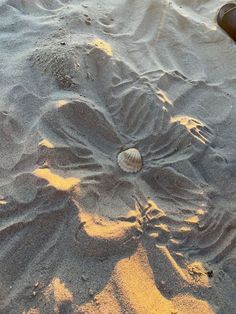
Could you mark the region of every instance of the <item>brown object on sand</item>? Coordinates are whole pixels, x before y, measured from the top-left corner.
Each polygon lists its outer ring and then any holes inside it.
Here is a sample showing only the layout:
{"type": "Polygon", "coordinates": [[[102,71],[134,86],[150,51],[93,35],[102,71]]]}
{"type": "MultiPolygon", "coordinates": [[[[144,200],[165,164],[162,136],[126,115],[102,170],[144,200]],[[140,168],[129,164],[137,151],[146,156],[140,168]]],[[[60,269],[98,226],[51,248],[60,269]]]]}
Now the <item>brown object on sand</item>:
{"type": "Polygon", "coordinates": [[[219,25],[232,39],[236,41],[236,3],[229,3],[225,5],[219,10],[217,18],[217,21],[219,25]]]}

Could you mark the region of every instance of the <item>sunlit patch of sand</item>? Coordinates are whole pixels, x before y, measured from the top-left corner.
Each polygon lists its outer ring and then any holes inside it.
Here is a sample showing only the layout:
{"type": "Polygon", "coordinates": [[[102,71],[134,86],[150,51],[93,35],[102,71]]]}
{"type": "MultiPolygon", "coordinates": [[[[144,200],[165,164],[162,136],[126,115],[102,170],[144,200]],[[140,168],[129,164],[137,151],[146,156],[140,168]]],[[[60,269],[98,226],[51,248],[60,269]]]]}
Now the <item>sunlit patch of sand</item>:
{"type": "Polygon", "coordinates": [[[160,229],[166,232],[170,232],[168,225],[164,224],[160,224],[158,225],[157,225],[160,229]]]}
{"type": "Polygon", "coordinates": [[[39,169],[34,170],[33,174],[40,178],[45,180],[49,182],[47,183],[58,190],[63,191],[67,191],[71,190],[74,186],[79,184],[80,182],[81,181],[77,178],[71,177],[66,178],[62,177],[59,175],[54,173],[49,169],[41,169],[37,168],[39,169]]]}
{"type": "Polygon", "coordinates": [[[111,221],[104,218],[98,215],[88,213],[82,210],[80,210],[80,215],[79,213],[80,221],[85,224],[84,225],[83,227],[88,236],[92,238],[96,238],[103,239],[107,241],[114,239],[120,239],[124,237],[125,237],[127,230],[131,228],[131,224],[130,222],[120,221],[111,221]]]}
{"type": "Polygon", "coordinates": [[[194,261],[194,262],[190,264],[187,266],[187,270],[195,283],[199,285],[206,286],[206,287],[209,286],[209,279],[207,275],[207,271],[204,266],[202,262],[198,261],[194,261]]]}
{"type": "Polygon", "coordinates": [[[95,46],[100,49],[104,52],[109,56],[112,56],[113,55],[113,51],[111,45],[106,42],[98,38],[99,39],[95,39],[90,43],[94,46],[95,46]]]}
{"type": "Polygon", "coordinates": [[[207,142],[207,138],[203,135],[201,134],[200,129],[204,127],[204,124],[201,122],[197,120],[187,116],[182,116],[181,115],[172,117],[171,118],[170,122],[173,123],[179,122],[181,126],[182,124],[188,131],[190,133],[201,142],[204,144],[207,142]]]}
{"type": "Polygon", "coordinates": [[[122,310],[122,306],[118,300],[117,299],[117,290],[111,282],[109,282],[104,288],[102,291],[97,294],[96,295],[93,300],[81,306],[79,306],[79,305],[75,307],[77,312],[75,313],[89,313],[98,314],[102,313],[107,314],[107,313],[122,314],[124,313],[124,310],[122,310]]]}
{"type": "Polygon", "coordinates": [[[167,94],[167,93],[162,90],[158,90],[156,94],[157,94],[157,96],[162,102],[166,104],[173,105],[173,102],[172,101],[167,94]]]}
{"type": "Polygon", "coordinates": [[[197,216],[193,216],[191,217],[190,217],[186,219],[185,218],[185,222],[192,223],[190,224],[195,224],[199,222],[199,217],[197,216]]]}
{"type": "Polygon", "coordinates": [[[66,105],[67,104],[69,103],[65,100],[58,100],[55,104],[56,108],[60,108],[66,105]]]}
{"type": "Polygon", "coordinates": [[[173,238],[174,239],[170,239],[170,242],[173,244],[177,245],[181,243],[181,241],[173,238]]]}
{"type": "Polygon", "coordinates": [[[45,295],[50,295],[48,294],[53,293],[55,301],[59,303],[59,302],[66,301],[73,301],[73,296],[69,289],[68,288],[67,289],[65,285],[59,278],[55,277],[51,282],[47,288],[45,292],[45,295]]]}
{"type": "Polygon", "coordinates": [[[51,144],[49,140],[45,139],[43,140],[38,144],[41,146],[43,146],[49,148],[54,148],[54,145],[52,143],[51,144]]]}
{"type": "Polygon", "coordinates": [[[181,227],[179,230],[179,232],[186,233],[191,231],[191,228],[187,227],[181,227]]]}
{"type": "Polygon", "coordinates": [[[77,246],[79,251],[81,255],[86,256],[102,256],[119,255],[128,252],[132,252],[136,247],[139,241],[142,231],[139,222],[135,220],[135,217],[128,218],[128,221],[123,220],[124,217],[121,217],[115,220],[110,219],[96,214],[87,212],[74,200],[74,204],[78,207],[78,228],[76,232],[75,238],[77,241],[77,246]]]}
{"type": "Polygon", "coordinates": [[[198,214],[196,215],[204,215],[205,213],[206,212],[202,209],[197,209],[196,213],[198,214]]]}
{"type": "Polygon", "coordinates": [[[155,213],[155,217],[158,218],[165,217],[166,215],[166,214],[163,209],[160,208],[156,203],[156,202],[149,198],[148,201],[147,208],[148,206],[147,212],[148,216],[150,213],[155,213]]]}
{"type": "Polygon", "coordinates": [[[72,292],[67,288],[60,278],[54,277],[51,282],[45,290],[44,293],[45,298],[49,301],[53,298],[54,302],[55,300],[54,309],[55,313],[61,313],[61,311],[59,309],[60,305],[64,303],[65,302],[70,302],[72,303],[74,299],[72,292]]]}
{"type": "Polygon", "coordinates": [[[163,297],[159,290],[156,287],[154,277],[149,264],[147,256],[143,248],[140,248],[138,252],[131,256],[123,259],[118,262],[114,270],[114,274],[113,284],[120,292],[123,299],[130,309],[132,309],[137,313],[144,314],[148,313],[153,314],[157,312],[157,309],[160,309],[161,313],[165,314],[170,313],[175,310],[171,302],[163,297]]]}
{"type": "Polygon", "coordinates": [[[7,201],[6,201],[4,196],[2,195],[0,195],[0,205],[6,205],[7,203],[7,201]]]}
{"type": "Polygon", "coordinates": [[[178,295],[172,299],[173,304],[177,305],[176,306],[176,309],[177,311],[173,313],[190,314],[188,313],[195,314],[203,313],[206,314],[214,314],[215,312],[209,304],[205,301],[197,299],[190,295],[178,295]]]}
{"type": "MultiPolygon", "coordinates": [[[[153,272],[149,265],[149,261],[145,250],[141,244],[137,251],[132,256],[124,258],[117,263],[113,272],[110,286],[114,288],[117,293],[119,300],[122,304],[126,304],[128,312],[129,311],[142,314],[150,313],[148,314],[160,313],[164,314],[177,313],[181,313],[183,314],[192,312],[192,305],[201,312],[194,311],[193,313],[204,313],[209,314],[213,312],[210,306],[207,302],[198,299],[190,295],[178,295],[171,299],[165,298],[156,284],[153,272]]],[[[176,271],[176,274],[182,273],[182,275],[186,281],[186,277],[178,265],[173,261],[172,257],[168,254],[166,249],[163,253],[176,271]]],[[[99,302],[102,293],[96,295],[96,298],[99,302]]],[[[173,280],[173,286],[175,281],[175,277],[169,277],[169,279],[173,280]]]]}
{"type": "Polygon", "coordinates": [[[171,269],[173,273],[171,274],[175,277],[180,277],[183,281],[188,282],[189,282],[188,278],[185,273],[183,269],[180,267],[172,256],[169,251],[165,246],[157,245],[156,246],[160,253],[161,251],[163,258],[163,262],[164,260],[167,266],[168,264],[168,269],[171,269]]]}
{"type": "MultiPolygon", "coordinates": [[[[214,313],[210,305],[206,302],[198,299],[190,295],[183,294],[179,294],[170,299],[166,298],[162,292],[161,288],[157,286],[155,279],[156,274],[153,273],[150,267],[148,257],[146,251],[142,245],[140,244],[137,251],[131,256],[126,257],[118,261],[113,271],[110,279],[102,291],[99,292],[94,298],[94,300],[89,302],[78,308],[78,310],[90,313],[115,313],[119,314],[124,313],[124,303],[125,305],[125,312],[129,313],[150,314],[160,313],[165,314],[175,313],[182,314],[192,313],[197,314],[197,313],[212,314],[214,313]],[[122,303],[122,309],[120,306],[122,303]]],[[[167,279],[173,281],[173,287],[175,284],[175,277],[172,276],[167,279]]],[[[169,256],[166,255],[168,260],[169,256]]],[[[175,271],[178,273],[178,269],[175,271]]],[[[177,267],[177,265],[172,266],[177,267]]]]}

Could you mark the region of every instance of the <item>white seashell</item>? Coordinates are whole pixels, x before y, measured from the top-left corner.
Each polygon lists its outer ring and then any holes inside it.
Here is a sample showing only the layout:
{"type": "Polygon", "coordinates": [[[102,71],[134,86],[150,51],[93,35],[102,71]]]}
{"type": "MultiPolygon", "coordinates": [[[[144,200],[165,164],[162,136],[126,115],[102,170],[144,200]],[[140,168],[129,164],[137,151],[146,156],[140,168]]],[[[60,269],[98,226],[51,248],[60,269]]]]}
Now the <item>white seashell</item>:
{"type": "Polygon", "coordinates": [[[142,161],[142,157],[139,151],[135,148],[128,148],[130,149],[125,150],[120,153],[119,153],[117,158],[118,164],[123,171],[129,173],[135,173],[141,170],[143,164],[142,161]]]}

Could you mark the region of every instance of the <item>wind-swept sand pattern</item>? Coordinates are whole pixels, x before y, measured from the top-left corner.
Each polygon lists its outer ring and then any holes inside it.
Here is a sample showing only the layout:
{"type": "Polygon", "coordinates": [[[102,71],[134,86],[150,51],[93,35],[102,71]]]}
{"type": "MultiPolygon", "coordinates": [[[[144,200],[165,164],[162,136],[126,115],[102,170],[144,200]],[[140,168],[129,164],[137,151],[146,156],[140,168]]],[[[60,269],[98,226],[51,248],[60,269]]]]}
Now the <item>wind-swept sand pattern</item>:
{"type": "Polygon", "coordinates": [[[236,143],[234,133],[236,126],[235,67],[236,45],[216,24],[216,14],[225,1],[112,0],[108,1],[48,0],[0,0],[0,61],[1,65],[0,142],[0,314],[86,313],[173,314],[204,313],[234,314],[236,305],[236,232],[235,195],[236,143]],[[133,147],[140,155],[139,171],[132,173],[123,171],[117,162],[119,154],[133,147]]]}

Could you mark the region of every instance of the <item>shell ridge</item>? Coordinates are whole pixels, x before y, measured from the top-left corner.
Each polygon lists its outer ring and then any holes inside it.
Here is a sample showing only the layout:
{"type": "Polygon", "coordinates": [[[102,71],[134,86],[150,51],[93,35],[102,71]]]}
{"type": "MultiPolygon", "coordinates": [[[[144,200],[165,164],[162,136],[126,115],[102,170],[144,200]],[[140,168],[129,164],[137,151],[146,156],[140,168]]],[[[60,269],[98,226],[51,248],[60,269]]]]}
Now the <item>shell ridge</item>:
{"type": "Polygon", "coordinates": [[[124,172],[131,173],[136,173],[141,170],[143,164],[142,163],[142,157],[139,151],[135,148],[129,148],[119,153],[118,156],[117,161],[119,166],[124,172]]]}

